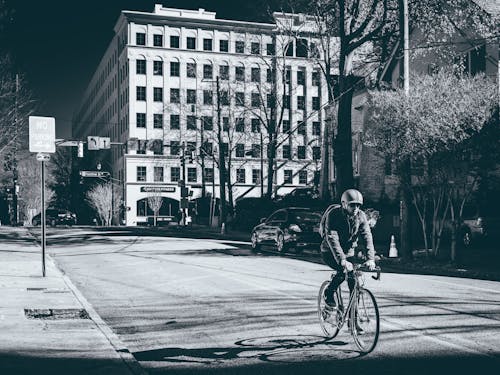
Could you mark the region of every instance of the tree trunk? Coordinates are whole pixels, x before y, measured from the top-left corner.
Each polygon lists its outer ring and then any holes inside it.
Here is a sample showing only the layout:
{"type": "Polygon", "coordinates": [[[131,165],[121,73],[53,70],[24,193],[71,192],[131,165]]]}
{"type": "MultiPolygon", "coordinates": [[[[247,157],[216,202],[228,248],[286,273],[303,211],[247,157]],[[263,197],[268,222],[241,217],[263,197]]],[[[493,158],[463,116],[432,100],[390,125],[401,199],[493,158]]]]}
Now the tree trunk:
{"type": "Polygon", "coordinates": [[[412,256],[411,221],[410,209],[412,200],[411,193],[411,178],[410,159],[405,159],[400,167],[401,188],[400,227],[400,240],[401,254],[402,258],[408,260],[412,259],[412,256]]]}
{"type": "Polygon", "coordinates": [[[270,141],[268,146],[267,161],[267,168],[268,172],[267,179],[267,183],[266,198],[271,199],[273,191],[274,171],[274,161],[276,153],[276,139],[275,134],[270,132],[269,135],[270,141]]]}

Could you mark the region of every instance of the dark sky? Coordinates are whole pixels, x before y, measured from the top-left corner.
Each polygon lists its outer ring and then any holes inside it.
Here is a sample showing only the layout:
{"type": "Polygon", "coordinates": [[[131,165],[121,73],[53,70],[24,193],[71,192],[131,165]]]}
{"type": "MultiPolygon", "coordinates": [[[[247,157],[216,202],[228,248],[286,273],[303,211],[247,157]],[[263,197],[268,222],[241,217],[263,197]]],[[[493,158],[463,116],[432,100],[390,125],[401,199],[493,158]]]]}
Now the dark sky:
{"type": "Polygon", "coordinates": [[[83,1],[59,0],[6,0],[7,6],[14,11],[12,23],[8,25],[4,36],[7,41],[6,49],[12,53],[19,72],[25,74],[35,94],[42,103],[37,115],[55,117],[57,138],[70,138],[71,118],[81,95],[113,36],[113,29],[121,10],[153,11],[155,2],[167,7],[191,9],[203,8],[207,10],[217,12],[217,18],[224,18],[242,20],[264,20],[268,13],[266,9],[267,0],[162,0],[87,0],[83,1]]]}

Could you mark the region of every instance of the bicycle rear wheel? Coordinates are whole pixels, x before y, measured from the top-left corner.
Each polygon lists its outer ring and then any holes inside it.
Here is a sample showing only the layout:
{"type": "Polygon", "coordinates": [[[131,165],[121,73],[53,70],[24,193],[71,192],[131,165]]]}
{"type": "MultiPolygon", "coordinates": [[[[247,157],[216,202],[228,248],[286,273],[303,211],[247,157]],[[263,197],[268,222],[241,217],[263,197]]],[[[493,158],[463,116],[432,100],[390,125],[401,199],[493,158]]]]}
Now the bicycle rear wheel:
{"type": "Polygon", "coordinates": [[[318,298],[318,316],[321,328],[324,333],[328,338],[332,338],[336,337],[339,331],[342,324],[342,315],[341,311],[338,307],[340,303],[337,291],[334,294],[334,299],[336,303],[337,308],[332,311],[328,311],[325,300],[324,294],[326,289],[330,282],[331,281],[324,281],[321,286],[319,291],[318,298]]]}
{"type": "Polygon", "coordinates": [[[380,326],[379,312],[375,297],[368,289],[360,288],[356,304],[352,308],[350,313],[351,331],[355,344],[362,353],[370,353],[375,347],[378,341],[380,326]],[[351,323],[355,321],[355,325],[351,323]]]}

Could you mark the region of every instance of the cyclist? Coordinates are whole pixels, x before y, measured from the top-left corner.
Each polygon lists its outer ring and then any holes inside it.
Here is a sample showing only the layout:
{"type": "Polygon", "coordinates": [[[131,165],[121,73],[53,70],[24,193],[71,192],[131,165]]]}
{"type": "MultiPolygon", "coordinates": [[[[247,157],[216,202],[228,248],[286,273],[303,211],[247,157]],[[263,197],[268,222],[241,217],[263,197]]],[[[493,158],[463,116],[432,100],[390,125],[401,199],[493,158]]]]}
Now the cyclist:
{"type": "Polygon", "coordinates": [[[321,253],[323,261],[329,266],[336,271],[336,274],[325,291],[325,301],[329,309],[333,310],[335,306],[334,293],[347,276],[349,290],[352,292],[354,285],[353,261],[355,260],[355,252],[360,235],[366,244],[366,258],[368,259],[365,264],[370,270],[375,270],[375,252],[372,235],[369,223],[365,214],[361,209],[363,202],[363,196],[357,189],[348,189],[341,195],[341,205],[335,204],[330,205],[323,214],[320,224],[320,233],[323,239],[321,246],[321,253]]]}

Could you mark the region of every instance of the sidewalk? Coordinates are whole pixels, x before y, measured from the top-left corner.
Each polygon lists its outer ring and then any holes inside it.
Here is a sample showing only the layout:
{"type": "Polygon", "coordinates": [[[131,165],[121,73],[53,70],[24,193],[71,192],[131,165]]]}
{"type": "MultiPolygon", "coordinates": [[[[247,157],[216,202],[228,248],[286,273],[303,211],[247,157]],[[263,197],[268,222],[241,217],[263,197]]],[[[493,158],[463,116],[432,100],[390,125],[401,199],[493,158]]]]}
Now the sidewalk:
{"type": "Polygon", "coordinates": [[[2,292],[0,307],[0,373],[5,374],[88,374],[140,374],[144,373],[132,355],[128,353],[119,340],[100,318],[67,277],[59,271],[50,257],[46,255],[46,277],[42,277],[42,250],[24,228],[0,227],[0,285],[2,292]]]}

